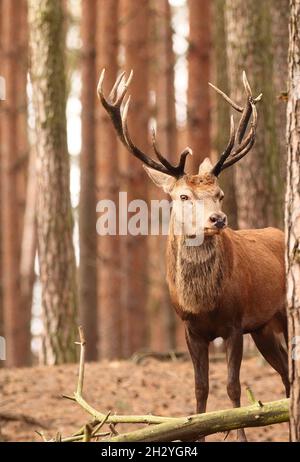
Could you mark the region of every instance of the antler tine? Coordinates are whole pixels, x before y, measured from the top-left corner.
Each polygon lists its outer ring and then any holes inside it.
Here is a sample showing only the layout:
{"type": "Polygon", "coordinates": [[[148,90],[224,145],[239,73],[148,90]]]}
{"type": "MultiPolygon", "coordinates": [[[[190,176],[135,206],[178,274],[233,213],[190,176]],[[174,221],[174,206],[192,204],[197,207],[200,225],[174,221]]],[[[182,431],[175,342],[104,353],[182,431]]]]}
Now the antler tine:
{"type": "Polygon", "coordinates": [[[153,149],[157,157],[164,166],[169,169],[174,169],[180,176],[180,174],[184,174],[185,165],[186,161],[188,155],[192,155],[192,149],[188,147],[184,149],[180,155],[180,159],[178,165],[174,166],[162,155],[157,146],[155,129],[153,127],[152,130],[152,143],[153,149]]]}
{"type": "Polygon", "coordinates": [[[240,106],[233,101],[221,90],[217,87],[211,83],[209,82],[208,84],[218,93],[236,110],[239,112],[243,112],[243,107],[240,106]]]}
{"type": "Polygon", "coordinates": [[[248,98],[239,123],[236,136],[238,143],[241,143],[246,131],[252,112],[252,105],[253,107],[252,100],[253,102],[252,90],[248,81],[245,70],[244,72],[243,70],[242,78],[244,87],[248,98]]]}
{"type": "Polygon", "coordinates": [[[193,155],[193,152],[191,148],[189,147],[188,147],[184,149],[180,155],[180,160],[177,167],[175,168],[179,171],[177,172],[184,172],[186,160],[188,155],[193,155]]]}
{"type": "Polygon", "coordinates": [[[252,91],[248,80],[246,74],[247,73],[243,70],[242,74],[242,78],[245,90],[247,95],[251,98],[252,96],[252,91]]]}
{"type": "MultiPolygon", "coordinates": [[[[262,99],[262,94],[260,94],[255,98],[253,98],[252,91],[245,72],[243,71],[242,79],[247,97],[246,107],[242,108],[242,114],[238,126],[237,131],[231,128],[231,133],[230,140],[225,150],[211,172],[217,176],[224,170],[238,161],[248,153],[254,144],[256,135],[257,117],[257,112],[255,104],[262,99]],[[252,118],[251,127],[246,137],[244,138],[251,116],[252,118]],[[235,142],[237,145],[235,149],[234,148],[235,142]]],[[[211,85],[214,88],[235,108],[231,99],[217,88],[211,85]]],[[[231,126],[232,128],[232,121],[231,126]]]]}
{"type": "Polygon", "coordinates": [[[125,71],[123,71],[117,78],[109,95],[109,99],[113,102],[115,102],[117,98],[117,94],[119,86],[125,75],[125,71]]]}
{"type": "Polygon", "coordinates": [[[104,96],[103,91],[103,83],[105,75],[105,67],[101,72],[98,83],[97,88],[97,92],[98,96],[102,103],[106,107],[107,104],[108,106],[108,102],[104,96]]]}
{"type": "Polygon", "coordinates": [[[156,141],[156,135],[155,130],[153,127],[151,131],[152,145],[153,149],[159,161],[168,168],[168,167],[172,167],[168,161],[161,153],[158,148],[156,141]]]}
{"type": "Polygon", "coordinates": [[[157,170],[164,171],[163,166],[159,164],[158,164],[141,151],[133,142],[130,137],[127,123],[127,119],[131,96],[128,96],[128,98],[124,105],[124,107],[121,116],[123,133],[126,141],[127,146],[132,153],[138,158],[144,162],[147,165],[157,170]]]}
{"type": "Polygon", "coordinates": [[[229,156],[231,152],[234,145],[236,131],[235,133],[235,128],[233,115],[231,115],[230,120],[230,135],[228,143],[225,149],[221,155],[220,158],[213,168],[212,173],[216,176],[218,176],[222,170],[222,167],[225,161],[229,156]]]}
{"type": "Polygon", "coordinates": [[[259,102],[262,98],[263,94],[261,93],[255,98],[253,98],[252,90],[250,86],[249,82],[247,78],[246,73],[247,72],[243,71],[243,81],[244,87],[249,98],[250,98],[255,102],[253,103],[259,102]]]}
{"type": "Polygon", "coordinates": [[[133,77],[133,72],[132,69],[127,80],[125,81],[123,90],[122,91],[119,96],[118,96],[115,104],[120,107],[128,90],[128,89],[133,77]]]}

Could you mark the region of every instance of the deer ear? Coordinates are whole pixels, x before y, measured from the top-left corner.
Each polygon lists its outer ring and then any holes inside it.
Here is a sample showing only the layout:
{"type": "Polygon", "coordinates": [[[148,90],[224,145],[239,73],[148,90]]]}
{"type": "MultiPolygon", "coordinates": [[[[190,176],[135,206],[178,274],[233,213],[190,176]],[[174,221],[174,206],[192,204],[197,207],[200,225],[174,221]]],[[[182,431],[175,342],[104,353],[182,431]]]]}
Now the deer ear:
{"type": "Polygon", "coordinates": [[[176,183],[176,179],[172,176],[143,165],[143,169],[144,168],[148,175],[155,184],[163,189],[166,193],[170,193],[170,192],[175,184],[176,183]]]}
{"type": "Polygon", "coordinates": [[[213,168],[213,166],[209,158],[207,156],[200,165],[199,168],[198,174],[203,174],[211,172],[211,171],[213,168]]]}

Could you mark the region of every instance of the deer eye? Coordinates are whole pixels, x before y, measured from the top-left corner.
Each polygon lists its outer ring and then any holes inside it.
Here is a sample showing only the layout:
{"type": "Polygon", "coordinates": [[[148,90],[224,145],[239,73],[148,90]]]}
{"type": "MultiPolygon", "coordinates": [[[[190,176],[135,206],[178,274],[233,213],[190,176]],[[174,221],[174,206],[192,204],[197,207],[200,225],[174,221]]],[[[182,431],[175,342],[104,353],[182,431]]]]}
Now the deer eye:
{"type": "Polygon", "coordinates": [[[186,195],[180,195],[180,199],[183,201],[185,201],[189,199],[190,198],[186,195]]]}
{"type": "Polygon", "coordinates": [[[224,197],[224,193],[222,192],[218,192],[215,196],[215,200],[217,200],[221,202],[222,201],[224,197]]]}

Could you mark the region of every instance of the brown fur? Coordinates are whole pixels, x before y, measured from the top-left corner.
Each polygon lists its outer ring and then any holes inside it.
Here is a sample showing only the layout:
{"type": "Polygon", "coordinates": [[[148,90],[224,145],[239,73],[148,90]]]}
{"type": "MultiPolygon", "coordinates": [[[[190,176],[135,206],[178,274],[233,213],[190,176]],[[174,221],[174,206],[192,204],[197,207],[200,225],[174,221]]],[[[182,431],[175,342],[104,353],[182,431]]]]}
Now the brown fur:
{"type": "Polygon", "coordinates": [[[238,324],[242,326],[243,333],[250,332],[270,321],[279,313],[284,317],[285,313],[284,305],[285,289],[284,254],[284,236],[281,231],[273,228],[268,228],[260,230],[252,230],[234,231],[228,228],[218,235],[205,238],[203,244],[197,247],[186,247],[184,236],[174,236],[171,228],[167,250],[167,278],[172,300],[178,314],[185,320],[194,319],[202,333],[209,336],[210,340],[219,336],[226,338],[232,324],[238,324]],[[209,328],[203,321],[207,317],[209,328]]]}

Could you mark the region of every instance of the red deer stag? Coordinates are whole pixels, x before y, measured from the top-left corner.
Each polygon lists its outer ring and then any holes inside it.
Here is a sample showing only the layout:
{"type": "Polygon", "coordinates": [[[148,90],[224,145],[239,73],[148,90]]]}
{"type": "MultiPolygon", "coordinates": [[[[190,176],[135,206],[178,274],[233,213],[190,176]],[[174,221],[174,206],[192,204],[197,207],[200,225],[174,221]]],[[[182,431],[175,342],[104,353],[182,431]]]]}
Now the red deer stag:
{"type": "MultiPolygon", "coordinates": [[[[285,302],[284,237],[280,230],[273,228],[235,231],[227,227],[227,217],[221,210],[221,202],[224,195],[218,184],[218,178],[221,172],[241,159],[249,152],[255,141],[257,118],[256,104],[262,96],[254,97],[244,72],[243,81],[246,93],[246,102],[244,107],[237,105],[219,89],[211,85],[241,116],[236,130],[232,115],[229,142],[214,167],[208,158],[202,162],[196,175],[185,174],[186,157],[192,152],[189,148],[183,150],[178,165],[173,165],[159,152],[153,135],[153,146],[158,162],[141,151],[133,142],[128,131],[127,118],[130,97],[123,103],[132,75],[125,81],[125,72],[119,76],[108,99],[104,96],[102,87],[104,76],[104,70],[99,80],[98,95],[114,126],[121,141],[132,154],[143,162],[146,171],[155,184],[169,194],[174,202],[170,223],[167,251],[167,279],[173,304],[177,313],[185,323],[186,339],[193,363],[195,375],[195,390],[198,414],[205,412],[209,389],[208,362],[209,343],[218,337],[224,338],[228,368],[227,393],[234,407],[239,407],[241,391],[239,375],[243,351],[243,334],[250,333],[257,347],[266,360],[280,375],[288,396],[289,387],[286,349],[282,346],[279,336],[282,332],[287,342],[285,302]],[[198,200],[204,204],[204,238],[201,245],[187,245],[187,241],[200,231],[184,224],[181,236],[174,232],[175,223],[182,218],[177,204],[185,202],[194,215],[198,200]]],[[[238,429],[237,434],[239,441],[246,441],[244,429],[238,429]]]]}

